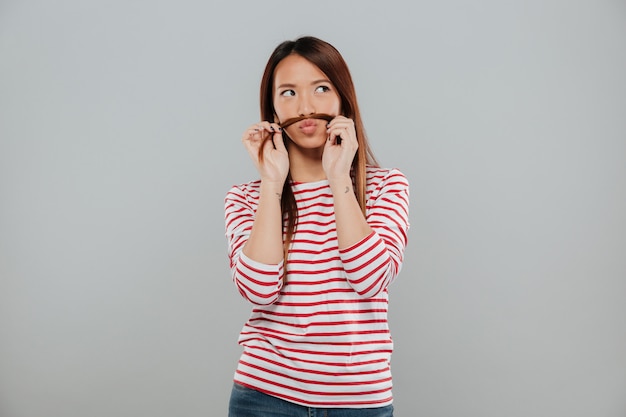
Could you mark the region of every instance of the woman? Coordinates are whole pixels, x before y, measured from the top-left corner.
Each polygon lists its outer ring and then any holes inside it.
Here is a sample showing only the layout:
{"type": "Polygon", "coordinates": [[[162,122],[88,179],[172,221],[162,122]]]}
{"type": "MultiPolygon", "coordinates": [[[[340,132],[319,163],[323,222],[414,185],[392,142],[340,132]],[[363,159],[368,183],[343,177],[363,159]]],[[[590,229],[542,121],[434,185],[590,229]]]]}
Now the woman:
{"type": "Polygon", "coordinates": [[[260,175],[260,180],[233,187],[225,198],[226,231],[233,279],[241,295],[253,304],[252,314],[240,333],[239,342],[244,348],[235,375],[229,410],[230,417],[253,416],[336,416],[393,416],[390,359],[393,346],[387,322],[388,286],[400,272],[408,229],[408,181],[398,170],[379,168],[367,142],[351,77],[345,61],[333,46],[313,36],[281,43],[269,58],[262,80],[260,93],[262,121],[251,126],[244,132],[242,140],[260,175]]]}

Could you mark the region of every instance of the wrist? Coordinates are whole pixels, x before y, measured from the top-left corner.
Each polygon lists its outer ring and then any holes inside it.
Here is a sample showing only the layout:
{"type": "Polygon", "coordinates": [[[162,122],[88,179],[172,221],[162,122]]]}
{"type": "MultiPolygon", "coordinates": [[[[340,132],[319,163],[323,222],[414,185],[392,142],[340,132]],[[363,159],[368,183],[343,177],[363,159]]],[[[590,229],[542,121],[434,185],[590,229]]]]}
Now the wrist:
{"type": "Polygon", "coordinates": [[[264,179],[261,179],[261,183],[260,190],[261,195],[267,194],[279,197],[279,200],[282,196],[284,182],[277,181],[264,179]]]}
{"type": "Polygon", "coordinates": [[[334,196],[342,195],[347,194],[353,191],[353,187],[352,178],[349,176],[344,176],[346,177],[329,178],[329,185],[334,196]]]}

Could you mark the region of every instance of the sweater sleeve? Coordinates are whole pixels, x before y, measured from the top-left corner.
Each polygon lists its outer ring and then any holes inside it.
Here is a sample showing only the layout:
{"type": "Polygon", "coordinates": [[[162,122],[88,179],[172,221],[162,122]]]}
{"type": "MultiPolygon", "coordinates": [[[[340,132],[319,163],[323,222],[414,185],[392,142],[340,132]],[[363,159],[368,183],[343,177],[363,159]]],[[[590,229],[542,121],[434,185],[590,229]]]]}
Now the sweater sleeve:
{"type": "Polygon", "coordinates": [[[350,247],[341,250],[340,254],[349,283],[358,294],[365,298],[372,298],[387,288],[401,270],[404,252],[407,242],[407,233],[409,226],[409,185],[405,176],[399,170],[391,170],[375,187],[368,199],[366,213],[366,220],[374,232],[350,247]]]}
{"type": "Polygon", "coordinates": [[[258,198],[258,190],[251,190],[244,187],[233,187],[227,194],[225,200],[225,226],[228,245],[228,254],[232,278],[242,296],[253,304],[260,305],[266,305],[274,303],[278,298],[283,282],[284,267],[282,261],[275,265],[264,264],[248,258],[242,251],[249,237],[255,215],[258,198]]]}

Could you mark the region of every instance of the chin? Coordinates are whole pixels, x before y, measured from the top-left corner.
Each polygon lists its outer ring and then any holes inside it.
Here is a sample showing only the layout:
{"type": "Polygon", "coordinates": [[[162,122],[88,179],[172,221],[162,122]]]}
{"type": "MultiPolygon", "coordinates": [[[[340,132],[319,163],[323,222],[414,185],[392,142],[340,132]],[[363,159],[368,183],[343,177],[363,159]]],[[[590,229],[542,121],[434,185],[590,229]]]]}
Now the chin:
{"type": "Polygon", "coordinates": [[[325,144],[325,142],[320,142],[322,143],[316,142],[317,143],[312,142],[308,142],[302,143],[293,142],[293,145],[301,149],[306,150],[316,150],[323,149],[325,144]]]}
{"type": "Polygon", "coordinates": [[[316,149],[323,148],[325,144],[327,137],[316,138],[318,137],[306,137],[304,138],[299,138],[295,139],[291,138],[290,139],[291,144],[300,148],[305,149],[316,149]]]}

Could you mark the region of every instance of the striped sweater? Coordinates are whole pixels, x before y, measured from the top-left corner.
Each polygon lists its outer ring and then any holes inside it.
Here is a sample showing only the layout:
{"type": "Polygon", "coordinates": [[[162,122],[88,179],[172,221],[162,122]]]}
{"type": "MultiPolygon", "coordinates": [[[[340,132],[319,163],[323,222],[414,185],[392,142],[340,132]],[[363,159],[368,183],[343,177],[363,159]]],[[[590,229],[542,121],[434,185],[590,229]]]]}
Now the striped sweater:
{"type": "Polygon", "coordinates": [[[338,407],[351,408],[381,407],[392,403],[390,361],[393,345],[388,326],[388,286],[400,271],[407,239],[409,194],[407,179],[399,170],[368,167],[366,217],[373,232],[359,242],[342,250],[338,249],[332,194],[328,182],[291,183],[299,213],[297,227],[289,253],[287,264],[268,265],[254,261],[241,252],[250,232],[259,200],[260,180],[233,187],[227,194],[225,201],[225,219],[232,278],[242,296],[253,304],[252,314],[240,333],[239,342],[244,348],[234,378],[237,383],[304,406],[334,408],[338,407]],[[287,279],[284,285],[282,279],[286,268],[287,279]]]}

